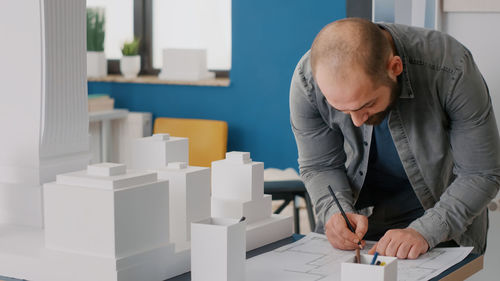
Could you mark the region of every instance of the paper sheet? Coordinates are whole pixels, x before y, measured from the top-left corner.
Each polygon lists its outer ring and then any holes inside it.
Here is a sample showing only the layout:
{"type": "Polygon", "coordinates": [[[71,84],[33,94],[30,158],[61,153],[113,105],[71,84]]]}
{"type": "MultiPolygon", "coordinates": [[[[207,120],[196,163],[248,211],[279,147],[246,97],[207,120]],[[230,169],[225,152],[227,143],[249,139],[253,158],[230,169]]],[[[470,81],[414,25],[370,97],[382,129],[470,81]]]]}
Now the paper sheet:
{"type": "MultiPolygon", "coordinates": [[[[246,269],[246,281],[253,281],[269,280],[278,281],[286,281],[290,280],[299,281],[340,281],[340,264],[354,255],[353,251],[345,251],[334,249],[323,234],[311,233],[300,240],[267,253],[252,258],[247,260],[246,269]]],[[[472,247],[454,247],[452,248],[436,248],[421,256],[415,260],[398,260],[398,280],[403,281],[429,280],[465,258],[472,251],[472,247]]],[[[367,246],[361,253],[366,253],[371,247],[367,242],[367,246]]]]}

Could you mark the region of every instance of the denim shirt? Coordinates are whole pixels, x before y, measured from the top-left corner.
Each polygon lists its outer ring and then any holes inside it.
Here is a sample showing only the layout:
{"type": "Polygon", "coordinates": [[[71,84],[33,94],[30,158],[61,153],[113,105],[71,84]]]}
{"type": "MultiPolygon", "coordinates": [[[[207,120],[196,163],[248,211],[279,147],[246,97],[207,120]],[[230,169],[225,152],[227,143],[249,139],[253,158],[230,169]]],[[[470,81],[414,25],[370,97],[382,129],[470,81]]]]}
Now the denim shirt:
{"type": "MultiPolygon", "coordinates": [[[[425,210],[425,214],[408,225],[423,235],[431,249],[441,242],[453,239],[460,245],[474,247],[473,253],[483,253],[486,246],[486,237],[488,226],[487,205],[497,194],[500,184],[500,162],[499,137],[488,89],[469,51],[461,44],[449,35],[435,31],[395,24],[378,24],[392,35],[397,52],[403,63],[403,73],[398,77],[401,92],[396,104],[389,114],[388,125],[399,156],[412,187],[425,210]]],[[[298,147],[300,173],[314,204],[318,222],[316,232],[324,232],[324,224],[338,210],[326,186],[331,185],[345,211],[356,213],[354,206],[364,182],[367,169],[373,126],[365,125],[356,128],[350,117],[329,105],[313,78],[308,51],[298,63],[291,82],[290,97],[291,124],[298,147]]]]}

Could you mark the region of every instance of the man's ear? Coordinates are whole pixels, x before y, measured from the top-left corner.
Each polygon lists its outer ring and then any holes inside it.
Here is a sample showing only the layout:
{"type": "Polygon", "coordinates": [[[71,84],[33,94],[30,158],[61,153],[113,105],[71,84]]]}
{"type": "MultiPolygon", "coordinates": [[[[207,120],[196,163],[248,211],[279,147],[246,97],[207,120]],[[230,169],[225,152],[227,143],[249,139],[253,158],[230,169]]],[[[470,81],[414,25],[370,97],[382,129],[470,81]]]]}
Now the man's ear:
{"type": "Polygon", "coordinates": [[[403,64],[401,58],[398,56],[393,56],[389,59],[388,66],[388,74],[391,79],[396,80],[397,80],[397,76],[398,76],[402,73],[403,69],[403,64]]]}

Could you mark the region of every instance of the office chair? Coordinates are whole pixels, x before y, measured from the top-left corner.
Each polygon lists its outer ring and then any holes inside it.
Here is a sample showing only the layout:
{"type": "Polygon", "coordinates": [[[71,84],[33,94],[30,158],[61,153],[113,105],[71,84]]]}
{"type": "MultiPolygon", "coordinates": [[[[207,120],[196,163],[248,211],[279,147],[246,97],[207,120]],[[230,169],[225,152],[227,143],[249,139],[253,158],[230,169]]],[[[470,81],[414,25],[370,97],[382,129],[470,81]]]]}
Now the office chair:
{"type": "Polygon", "coordinates": [[[220,160],[225,158],[225,154],[227,150],[227,141],[228,127],[227,122],[215,120],[196,119],[174,118],[159,117],[155,119],[153,133],[167,133],[172,136],[189,138],[189,165],[206,167],[210,167],[212,161],[220,160]]]}
{"type": "Polygon", "coordinates": [[[304,184],[300,179],[296,172],[290,173],[291,168],[284,171],[271,168],[265,170],[264,193],[272,195],[272,200],[285,200],[273,213],[278,214],[287,206],[291,203],[293,204],[294,229],[295,233],[300,233],[299,198],[300,197],[304,198],[311,231],[315,231],[316,225],[312,202],[306,189],[304,184]]]}

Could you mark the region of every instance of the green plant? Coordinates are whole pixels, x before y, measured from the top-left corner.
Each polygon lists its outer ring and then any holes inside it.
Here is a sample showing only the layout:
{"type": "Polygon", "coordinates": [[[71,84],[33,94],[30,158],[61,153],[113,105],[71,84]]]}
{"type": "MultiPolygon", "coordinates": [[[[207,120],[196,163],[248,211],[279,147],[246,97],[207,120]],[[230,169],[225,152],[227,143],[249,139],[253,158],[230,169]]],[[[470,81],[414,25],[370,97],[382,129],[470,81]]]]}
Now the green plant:
{"type": "Polygon", "coordinates": [[[129,42],[125,42],[121,50],[123,55],[126,56],[134,56],[139,54],[140,39],[138,38],[133,38],[135,39],[129,42]]]}
{"type": "Polygon", "coordinates": [[[104,51],[105,27],[105,12],[104,8],[100,7],[91,7],[87,9],[87,51],[93,51],[100,52],[104,51]]]}

